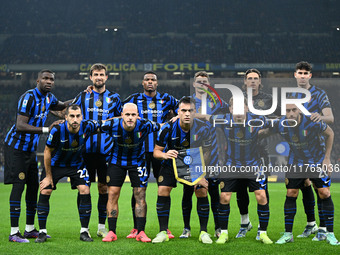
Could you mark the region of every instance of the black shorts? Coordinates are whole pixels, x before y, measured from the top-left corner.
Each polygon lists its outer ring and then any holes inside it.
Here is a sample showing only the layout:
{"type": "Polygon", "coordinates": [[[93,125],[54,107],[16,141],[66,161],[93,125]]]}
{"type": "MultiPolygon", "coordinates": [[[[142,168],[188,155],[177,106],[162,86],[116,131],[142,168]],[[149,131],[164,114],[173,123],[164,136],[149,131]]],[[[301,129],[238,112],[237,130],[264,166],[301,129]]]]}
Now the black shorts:
{"type": "Polygon", "coordinates": [[[127,174],[128,172],[130,180],[131,184],[131,187],[147,187],[148,179],[148,174],[144,165],[142,166],[121,166],[110,164],[108,167],[106,181],[108,186],[122,187],[123,184],[127,174]]]}
{"type": "Polygon", "coordinates": [[[267,179],[265,178],[254,178],[250,179],[221,179],[220,185],[221,191],[222,192],[237,192],[239,188],[240,185],[246,185],[246,187],[249,187],[249,191],[252,192],[258,190],[266,190],[267,186],[267,179]]]}
{"type": "Polygon", "coordinates": [[[158,186],[164,186],[173,187],[177,187],[177,181],[175,177],[174,171],[172,166],[164,165],[162,165],[160,171],[159,176],[157,179],[158,186]]]}
{"type": "MultiPolygon", "coordinates": [[[[90,186],[89,175],[88,177],[87,169],[83,167],[58,167],[52,166],[52,177],[54,186],[53,190],[56,190],[56,185],[59,181],[61,179],[65,177],[69,177],[71,182],[71,187],[72,189],[76,189],[78,185],[83,185],[90,186]]],[[[46,176],[46,172],[44,168],[41,175],[41,180],[45,178],[46,176]]],[[[51,184],[44,189],[52,189],[52,188],[51,184]]]]}
{"type": "Polygon", "coordinates": [[[149,176],[150,176],[151,170],[151,165],[152,163],[152,168],[153,174],[156,179],[158,179],[161,167],[161,163],[162,161],[157,159],[153,157],[153,152],[145,152],[146,166],[147,171],[149,176]]]}
{"type": "Polygon", "coordinates": [[[9,184],[20,183],[22,182],[31,185],[39,185],[38,168],[36,158],[36,152],[30,152],[17,150],[7,145],[5,145],[4,155],[5,157],[4,180],[4,184],[9,184]]]}
{"type": "MultiPolygon", "coordinates": [[[[286,178],[285,180],[286,188],[289,189],[300,189],[305,187],[305,178],[298,178],[300,179],[294,178],[286,178]]],[[[331,180],[329,176],[325,176],[324,178],[310,178],[310,179],[316,187],[317,188],[321,188],[330,187],[331,185],[331,180]]]]}
{"type": "Polygon", "coordinates": [[[96,180],[96,176],[98,176],[98,182],[101,183],[106,184],[107,166],[106,155],[98,153],[87,153],[83,156],[85,163],[89,176],[91,182],[95,182],[96,180]]]}

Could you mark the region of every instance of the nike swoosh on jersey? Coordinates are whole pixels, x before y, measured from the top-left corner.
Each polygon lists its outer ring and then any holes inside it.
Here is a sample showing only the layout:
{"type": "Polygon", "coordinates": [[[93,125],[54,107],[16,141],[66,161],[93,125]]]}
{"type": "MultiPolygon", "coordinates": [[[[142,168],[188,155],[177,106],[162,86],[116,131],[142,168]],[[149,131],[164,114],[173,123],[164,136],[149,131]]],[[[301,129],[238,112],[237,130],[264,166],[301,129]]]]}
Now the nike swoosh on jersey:
{"type": "Polygon", "coordinates": [[[121,135],[113,135],[113,137],[121,137],[121,135]]]}
{"type": "Polygon", "coordinates": [[[180,138],[178,137],[174,137],[176,138],[172,138],[172,140],[175,140],[180,138]]]}
{"type": "Polygon", "coordinates": [[[141,103],[145,100],[139,100],[136,102],[141,103]]]}
{"type": "Polygon", "coordinates": [[[61,142],[67,142],[69,140],[61,140],[61,142]]]}

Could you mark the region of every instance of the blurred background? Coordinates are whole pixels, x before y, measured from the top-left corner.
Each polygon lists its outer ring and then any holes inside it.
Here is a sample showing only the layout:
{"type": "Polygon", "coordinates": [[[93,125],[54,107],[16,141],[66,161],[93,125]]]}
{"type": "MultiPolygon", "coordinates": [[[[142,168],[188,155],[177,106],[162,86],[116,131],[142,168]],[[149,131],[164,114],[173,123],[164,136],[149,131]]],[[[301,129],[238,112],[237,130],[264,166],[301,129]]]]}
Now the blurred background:
{"type": "MultiPolygon", "coordinates": [[[[303,59],[313,64],[313,77],[310,83],[318,86],[326,91],[330,99],[335,119],[334,129],[336,137],[332,155],[332,164],[340,164],[340,129],[337,123],[340,119],[339,93],[340,51],[340,1],[334,0],[286,1],[270,0],[255,1],[241,0],[228,1],[218,0],[159,1],[155,0],[139,1],[133,0],[71,1],[61,0],[55,1],[17,0],[2,2],[0,10],[0,163],[0,182],[3,177],[3,146],[5,135],[15,121],[17,103],[19,96],[27,90],[36,86],[37,73],[42,69],[47,68],[56,72],[56,80],[53,92],[61,102],[73,98],[90,84],[88,76],[89,67],[98,61],[107,64],[109,72],[108,89],[120,94],[122,99],[133,93],[142,92],[141,82],[145,71],[154,70],[158,75],[160,92],[166,92],[178,98],[190,94],[191,79],[196,71],[207,70],[212,78],[221,78],[230,79],[230,83],[242,86],[244,71],[250,68],[256,68],[262,71],[264,91],[271,94],[271,86],[297,86],[293,76],[295,64],[303,59]]],[[[277,151],[276,147],[281,141],[276,137],[272,137],[270,149],[272,164],[281,164],[285,159],[277,151]]],[[[42,136],[38,152],[41,155],[46,137],[42,136]]],[[[49,117],[47,125],[54,119],[49,117]]]]}

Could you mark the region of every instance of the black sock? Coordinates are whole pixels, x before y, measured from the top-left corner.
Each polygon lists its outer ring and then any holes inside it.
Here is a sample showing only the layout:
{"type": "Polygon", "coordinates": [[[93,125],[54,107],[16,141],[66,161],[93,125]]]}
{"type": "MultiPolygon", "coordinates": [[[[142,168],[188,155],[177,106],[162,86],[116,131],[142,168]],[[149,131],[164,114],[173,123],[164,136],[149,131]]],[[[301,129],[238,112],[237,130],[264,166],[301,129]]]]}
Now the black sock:
{"type": "Polygon", "coordinates": [[[325,199],[321,199],[322,211],[326,228],[328,232],[333,232],[334,216],[334,205],[331,196],[325,199]]]}
{"type": "Polygon", "coordinates": [[[9,201],[10,203],[10,215],[11,227],[18,227],[19,220],[21,209],[21,199],[22,193],[24,189],[24,183],[16,183],[12,185],[12,188],[9,201]]]}
{"type": "Polygon", "coordinates": [[[135,211],[136,202],[133,191],[132,193],[131,204],[132,212],[134,229],[137,229],[137,223],[135,211]]]}
{"type": "Polygon", "coordinates": [[[113,231],[116,235],[116,230],[117,218],[112,217],[108,217],[108,221],[109,231],[113,231]]]}
{"type": "Polygon", "coordinates": [[[308,186],[301,189],[303,196],[303,202],[305,213],[307,217],[307,222],[311,222],[315,221],[315,200],[312,188],[311,186],[308,186]]]}
{"type": "Polygon", "coordinates": [[[317,190],[315,190],[317,195],[317,202],[318,210],[319,218],[320,222],[319,227],[326,227],[325,220],[325,218],[323,214],[322,201],[322,200],[319,195],[317,190]]]}
{"type": "Polygon", "coordinates": [[[230,204],[221,204],[220,202],[218,211],[219,215],[218,220],[219,218],[219,225],[222,230],[227,230],[228,228],[229,217],[230,211],[230,204]]]}
{"type": "Polygon", "coordinates": [[[97,207],[98,210],[99,224],[104,224],[105,226],[105,223],[107,215],[106,209],[108,198],[108,194],[99,194],[98,202],[97,207]]]}
{"type": "Polygon", "coordinates": [[[37,207],[37,200],[39,185],[39,183],[35,183],[32,185],[27,185],[26,190],[26,194],[25,198],[26,202],[26,224],[29,225],[34,225],[35,216],[37,207]]]}
{"type": "Polygon", "coordinates": [[[269,210],[269,206],[268,203],[264,205],[262,205],[258,204],[257,209],[257,211],[259,219],[259,225],[260,225],[258,230],[262,231],[266,231],[268,226],[269,218],[270,214],[269,210]]]}
{"type": "Polygon", "coordinates": [[[197,212],[199,217],[200,227],[200,231],[204,231],[207,232],[207,227],[209,216],[210,211],[209,210],[209,201],[207,197],[199,197],[201,198],[197,198],[197,212]]]}
{"type": "Polygon", "coordinates": [[[82,228],[88,228],[89,223],[91,214],[92,206],[91,202],[91,198],[90,194],[83,194],[85,195],[79,194],[79,209],[78,209],[81,225],[82,228]]]}
{"type": "Polygon", "coordinates": [[[218,209],[220,197],[219,194],[219,186],[217,185],[209,185],[208,190],[210,197],[210,201],[211,207],[213,214],[215,226],[215,230],[219,228],[218,217],[218,209]]]}
{"type": "Polygon", "coordinates": [[[286,196],[286,200],[284,205],[285,223],[285,232],[292,232],[293,227],[294,219],[296,212],[296,202],[297,198],[295,197],[290,197],[286,196]]]}
{"type": "Polygon", "coordinates": [[[46,223],[49,212],[50,206],[49,208],[49,203],[50,195],[46,195],[40,194],[39,198],[38,207],[37,206],[38,213],[39,229],[46,229],[46,223]]]}
{"type": "Polygon", "coordinates": [[[246,186],[243,186],[239,188],[237,192],[237,204],[241,215],[243,215],[248,214],[249,198],[249,196],[248,191],[246,186]]]}
{"type": "Polygon", "coordinates": [[[182,212],[184,224],[184,228],[190,229],[190,222],[192,207],[192,198],[194,191],[194,187],[192,186],[187,185],[183,185],[183,189],[182,206],[182,212]]]}
{"type": "Polygon", "coordinates": [[[138,233],[145,230],[146,218],[147,217],[136,217],[136,220],[138,233]]]}
{"type": "Polygon", "coordinates": [[[158,196],[157,202],[156,206],[159,223],[160,227],[160,231],[165,231],[168,229],[168,225],[170,209],[170,205],[171,201],[170,196],[158,196]]]}

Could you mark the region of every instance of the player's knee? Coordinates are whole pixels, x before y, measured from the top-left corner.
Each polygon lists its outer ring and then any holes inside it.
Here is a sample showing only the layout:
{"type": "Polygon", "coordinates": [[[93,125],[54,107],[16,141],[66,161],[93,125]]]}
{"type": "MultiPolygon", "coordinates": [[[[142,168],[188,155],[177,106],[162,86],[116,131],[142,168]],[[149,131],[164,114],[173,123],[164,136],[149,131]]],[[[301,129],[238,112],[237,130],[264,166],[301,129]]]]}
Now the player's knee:
{"type": "Polygon", "coordinates": [[[170,193],[172,189],[172,187],[164,186],[159,186],[158,191],[158,196],[170,196],[170,193]]]}
{"type": "Polygon", "coordinates": [[[200,188],[195,190],[196,197],[200,198],[203,197],[207,197],[207,190],[204,188],[200,188]]]}
{"type": "Polygon", "coordinates": [[[325,199],[329,197],[330,196],[330,192],[329,188],[319,188],[318,191],[318,193],[321,199],[325,199]]]}
{"type": "Polygon", "coordinates": [[[135,198],[137,203],[141,203],[145,202],[145,194],[146,188],[135,188],[133,189],[134,195],[135,198]]]}
{"type": "Polygon", "coordinates": [[[90,190],[89,186],[84,185],[80,185],[77,187],[79,192],[81,195],[90,194],[90,190]]]}
{"type": "Polygon", "coordinates": [[[51,194],[53,190],[51,189],[43,189],[40,193],[40,194],[45,195],[51,195],[51,194]]]}
{"type": "Polygon", "coordinates": [[[98,190],[99,194],[107,194],[108,192],[108,188],[107,184],[98,182],[98,190]]]}
{"type": "Polygon", "coordinates": [[[299,191],[298,189],[287,189],[287,196],[290,197],[298,197],[299,191]]]}
{"type": "Polygon", "coordinates": [[[228,193],[230,192],[221,192],[220,197],[220,203],[223,204],[229,204],[230,202],[231,194],[228,193]]]}

